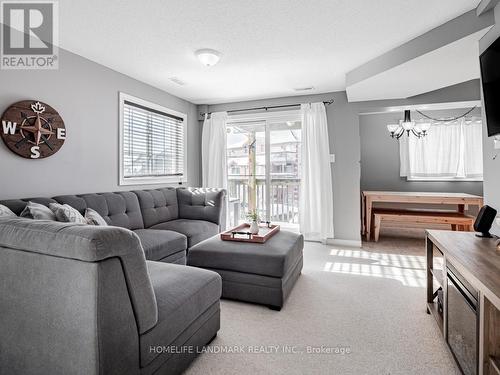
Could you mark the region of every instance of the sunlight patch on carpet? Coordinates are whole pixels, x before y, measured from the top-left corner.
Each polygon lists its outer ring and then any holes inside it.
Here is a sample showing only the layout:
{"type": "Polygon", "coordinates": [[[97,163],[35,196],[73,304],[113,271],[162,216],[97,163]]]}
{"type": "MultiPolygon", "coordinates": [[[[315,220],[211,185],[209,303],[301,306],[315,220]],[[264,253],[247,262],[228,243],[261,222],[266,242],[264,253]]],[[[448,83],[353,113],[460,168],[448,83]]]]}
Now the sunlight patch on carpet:
{"type": "Polygon", "coordinates": [[[356,275],[369,277],[393,279],[401,282],[404,286],[424,288],[426,284],[425,264],[427,259],[423,256],[369,252],[361,250],[341,249],[332,248],[330,252],[331,259],[324,264],[323,271],[336,273],[356,275]]]}

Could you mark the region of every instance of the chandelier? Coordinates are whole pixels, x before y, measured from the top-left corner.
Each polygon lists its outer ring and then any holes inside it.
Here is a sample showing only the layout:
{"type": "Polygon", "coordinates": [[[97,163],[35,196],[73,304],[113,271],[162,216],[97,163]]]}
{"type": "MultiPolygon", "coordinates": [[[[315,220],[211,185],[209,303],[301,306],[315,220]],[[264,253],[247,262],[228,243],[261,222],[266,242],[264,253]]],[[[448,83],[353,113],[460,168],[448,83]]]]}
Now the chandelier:
{"type": "Polygon", "coordinates": [[[426,137],[427,133],[431,126],[431,122],[419,122],[418,124],[414,121],[411,120],[410,110],[404,110],[404,119],[399,121],[399,124],[388,124],[387,128],[392,138],[397,139],[401,138],[405,133],[409,136],[412,134],[418,138],[426,137]]]}

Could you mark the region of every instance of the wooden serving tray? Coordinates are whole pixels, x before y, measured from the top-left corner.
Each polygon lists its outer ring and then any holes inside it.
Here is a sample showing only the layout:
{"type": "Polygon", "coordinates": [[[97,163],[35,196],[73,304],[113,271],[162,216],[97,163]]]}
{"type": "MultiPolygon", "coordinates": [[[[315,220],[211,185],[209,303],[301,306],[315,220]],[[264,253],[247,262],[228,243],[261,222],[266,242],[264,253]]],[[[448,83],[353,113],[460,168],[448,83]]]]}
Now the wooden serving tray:
{"type": "Polygon", "coordinates": [[[220,234],[221,240],[230,241],[244,242],[255,243],[264,243],[275,234],[280,231],[280,226],[271,224],[269,225],[259,225],[259,234],[251,234],[249,230],[250,226],[247,222],[220,234]]]}

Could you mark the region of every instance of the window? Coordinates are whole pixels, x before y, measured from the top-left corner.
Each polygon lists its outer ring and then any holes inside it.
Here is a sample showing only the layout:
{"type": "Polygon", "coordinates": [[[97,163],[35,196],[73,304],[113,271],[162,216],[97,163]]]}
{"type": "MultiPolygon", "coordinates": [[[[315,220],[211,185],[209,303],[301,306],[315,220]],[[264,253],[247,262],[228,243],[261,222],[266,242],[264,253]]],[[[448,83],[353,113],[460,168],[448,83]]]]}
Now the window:
{"type": "Polygon", "coordinates": [[[120,93],[120,185],[184,182],[186,169],[185,142],[186,115],[128,95],[120,93]]]}
{"type": "Polygon", "coordinates": [[[400,137],[400,175],[412,181],[483,181],[482,144],[482,120],[470,120],[462,119],[455,121],[434,123],[429,130],[427,136],[420,139],[412,135],[400,137]]]}
{"type": "Polygon", "coordinates": [[[298,229],[299,219],[299,204],[301,153],[301,116],[300,111],[283,111],[261,114],[231,115],[227,123],[228,131],[227,137],[228,191],[229,197],[237,202],[240,216],[232,219],[235,223],[244,221],[246,212],[256,210],[262,218],[292,230],[298,229]]]}

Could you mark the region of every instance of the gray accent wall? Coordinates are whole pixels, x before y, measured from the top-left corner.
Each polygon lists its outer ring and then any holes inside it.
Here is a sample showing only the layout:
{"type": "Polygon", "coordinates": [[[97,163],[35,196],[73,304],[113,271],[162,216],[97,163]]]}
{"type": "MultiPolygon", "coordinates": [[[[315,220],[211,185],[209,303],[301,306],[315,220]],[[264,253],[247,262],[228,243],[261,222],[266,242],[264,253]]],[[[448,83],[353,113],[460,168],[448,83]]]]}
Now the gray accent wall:
{"type": "MultiPolygon", "coordinates": [[[[408,181],[400,176],[399,147],[399,142],[391,138],[385,126],[390,123],[397,123],[403,116],[402,112],[360,115],[361,169],[361,190],[383,190],[404,191],[455,192],[482,195],[483,191],[483,182],[408,181]]],[[[424,113],[435,118],[457,117],[465,113],[468,109],[457,109],[455,110],[424,111],[424,113]]],[[[479,108],[470,113],[478,117],[482,116],[479,108]]],[[[423,117],[412,112],[412,119],[419,119],[423,117]]]]}
{"type": "Polygon", "coordinates": [[[49,158],[38,160],[24,159],[14,154],[0,141],[0,199],[37,196],[52,196],[63,194],[112,191],[154,187],[159,185],[118,186],[119,142],[118,134],[119,124],[119,101],[118,96],[120,91],[183,113],[187,113],[187,141],[188,185],[196,186],[200,184],[200,164],[201,134],[196,105],[179,98],[67,51],[60,50],[59,70],[0,70],[0,111],[2,112],[13,103],[21,100],[34,99],[42,101],[54,107],[60,114],[65,122],[67,133],[67,138],[61,150],[49,158]]]}

